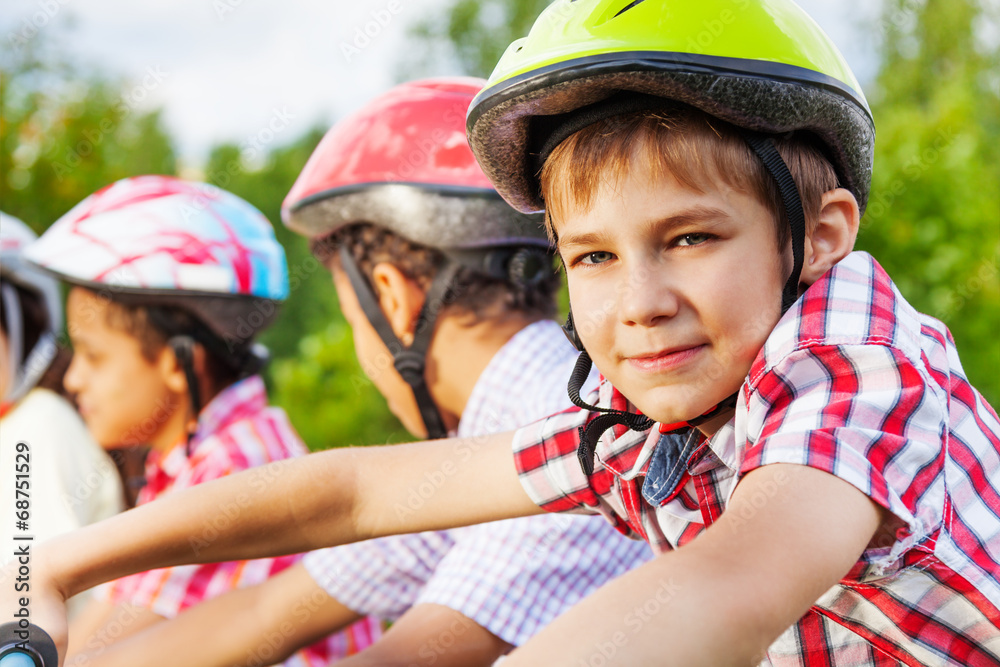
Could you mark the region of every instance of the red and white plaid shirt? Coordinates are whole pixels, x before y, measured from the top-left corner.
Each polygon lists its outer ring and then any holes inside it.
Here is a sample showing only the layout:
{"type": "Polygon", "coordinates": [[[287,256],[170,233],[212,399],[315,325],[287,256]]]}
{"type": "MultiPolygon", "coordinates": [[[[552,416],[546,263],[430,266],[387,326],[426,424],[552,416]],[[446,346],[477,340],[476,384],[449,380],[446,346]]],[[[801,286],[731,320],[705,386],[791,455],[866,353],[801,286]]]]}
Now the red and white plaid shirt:
{"type": "MultiPolygon", "coordinates": [[[[306,454],[306,449],[281,408],[268,407],[265,387],[260,377],[253,376],[228,387],[214,398],[201,412],[198,431],[191,443],[192,453],[187,457],[183,444],[176,446],[165,455],[151,451],[146,463],[146,484],[138,496],[137,505],[145,504],[169,493],[251,468],[306,454]]],[[[188,607],[236,588],[255,585],[295,563],[301,555],[274,558],[163,568],[133,575],[108,583],[98,589],[98,598],[115,605],[128,604],[145,608],[165,618],[172,618],[188,607]]],[[[365,618],[343,631],[298,652],[282,664],[291,667],[317,667],[367,648],[383,633],[379,620],[365,618]]],[[[213,539],[212,534],[191,535],[192,544],[213,539]]],[[[262,658],[264,663],[272,655],[274,647],[262,647],[262,658]]],[[[266,479],[267,469],[262,467],[261,473],[266,479]]]]}
{"type": "MultiPolygon", "coordinates": [[[[695,432],[662,436],[656,428],[640,434],[617,426],[599,439],[595,470],[588,479],[577,460],[578,428],[594,414],[575,408],[520,430],[515,438],[515,456],[522,483],[531,497],[545,510],[600,512],[624,533],[643,538],[659,552],[684,545],[722,514],[741,476],[765,464],[788,463],[812,466],[849,482],[894,515],[900,523],[893,543],[867,549],[853,569],[770,647],[764,664],[783,666],[840,665],[1000,665],[1000,423],[995,412],[966,380],[951,336],[942,323],[921,314],[904,301],[881,267],[868,255],[856,251],[813,285],[776,325],[742,385],[734,419],[708,440],[695,432]]],[[[594,398],[600,406],[636,410],[605,380],[594,398]]]]}

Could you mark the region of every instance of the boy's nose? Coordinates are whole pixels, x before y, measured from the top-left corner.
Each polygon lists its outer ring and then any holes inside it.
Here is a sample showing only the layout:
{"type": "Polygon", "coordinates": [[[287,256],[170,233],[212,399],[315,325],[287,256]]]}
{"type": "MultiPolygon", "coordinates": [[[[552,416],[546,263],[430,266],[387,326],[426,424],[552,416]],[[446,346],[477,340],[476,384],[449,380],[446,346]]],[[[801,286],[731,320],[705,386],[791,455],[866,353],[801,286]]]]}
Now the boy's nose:
{"type": "Polygon", "coordinates": [[[680,302],[677,293],[662,268],[644,266],[630,272],[620,296],[620,312],[623,323],[644,326],[652,326],[662,319],[674,317],[679,312],[680,302]]]}

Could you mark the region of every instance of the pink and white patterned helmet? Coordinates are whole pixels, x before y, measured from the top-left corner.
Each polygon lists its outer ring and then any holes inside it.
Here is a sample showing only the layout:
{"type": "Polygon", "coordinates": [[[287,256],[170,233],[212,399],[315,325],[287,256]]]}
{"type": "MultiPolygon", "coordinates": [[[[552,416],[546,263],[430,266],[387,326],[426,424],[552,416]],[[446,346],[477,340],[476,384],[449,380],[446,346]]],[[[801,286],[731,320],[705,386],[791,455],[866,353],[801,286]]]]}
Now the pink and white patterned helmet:
{"type": "Polygon", "coordinates": [[[122,179],[89,196],[54,223],[24,255],[29,261],[74,285],[84,286],[124,302],[177,306],[191,311],[222,338],[247,338],[236,331],[256,309],[259,313],[254,329],[263,328],[262,317],[271,318],[276,310],[273,302],[285,299],[289,290],[285,254],[274,235],[272,224],[251,204],[212,185],[184,181],[173,177],[149,175],[122,179]]]}

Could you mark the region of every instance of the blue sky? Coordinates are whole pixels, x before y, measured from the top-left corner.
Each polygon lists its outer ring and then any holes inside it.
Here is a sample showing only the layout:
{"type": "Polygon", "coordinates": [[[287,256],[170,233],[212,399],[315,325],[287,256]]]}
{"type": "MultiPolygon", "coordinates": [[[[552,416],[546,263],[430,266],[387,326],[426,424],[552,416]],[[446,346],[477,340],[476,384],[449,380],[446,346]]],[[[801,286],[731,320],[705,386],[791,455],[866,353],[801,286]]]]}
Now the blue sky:
{"type": "MultiPolygon", "coordinates": [[[[446,0],[282,0],[7,0],[0,22],[0,39],[6,49],[20,38],[35,39],[34,29],[65,41],[66,50],[84,62],[97,64],[109,73],[126,75],[131,79],[142,106],[162,105],[185,166],[198,166],[210,146],[223,140],[243,143],[271,135],[264,128],[282,127],[270,140],[278,144],[292,139],[314,123],[326,124],[355,109],[396,82],[399,64],[412,57],[406,33],[409,26],[449,4],[446,0]]],[[[872,22],[876,3],[848,0],[835,3],[823,0],[800,0],[801,4],[833,38],[864,85],[876,69],[873,29],[858,29],[872,22]]],[[[457,64],[440,74],[460,73],[457,64]]]]}

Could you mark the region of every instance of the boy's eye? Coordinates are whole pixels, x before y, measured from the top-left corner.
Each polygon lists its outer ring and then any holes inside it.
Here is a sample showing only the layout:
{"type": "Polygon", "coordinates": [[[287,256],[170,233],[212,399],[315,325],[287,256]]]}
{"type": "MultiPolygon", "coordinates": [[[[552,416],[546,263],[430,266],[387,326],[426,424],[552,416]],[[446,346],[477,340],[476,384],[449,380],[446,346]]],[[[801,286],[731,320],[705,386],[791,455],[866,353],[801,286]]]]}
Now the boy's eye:
{"type": "Polygon", "coordinates": [[[609,261],[613,258],[613,254],[605,251],[598,251],[594,252],[588,253],[580,259],[581,263],[593,265],[603,263],[609,261]]]}
{"type": "Polygon", "coordinates": [[[701,233],[694,233],[688,234],[682,236],[677,240],[676,245],[681,246],[693,246],[698,245],[706,241],[711,237],[707,234],[701,233]]]}

